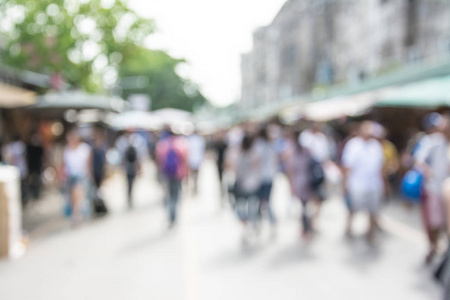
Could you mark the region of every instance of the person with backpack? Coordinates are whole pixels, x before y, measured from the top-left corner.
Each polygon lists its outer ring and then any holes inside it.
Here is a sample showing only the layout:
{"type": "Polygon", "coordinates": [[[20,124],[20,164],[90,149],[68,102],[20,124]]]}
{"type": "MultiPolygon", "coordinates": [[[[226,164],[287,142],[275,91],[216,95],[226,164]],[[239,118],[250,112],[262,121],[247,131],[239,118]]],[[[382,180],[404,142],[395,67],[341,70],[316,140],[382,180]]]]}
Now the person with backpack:
{"type": "Polygon", "coordinates": [[[169,228],[173,227],[177,219],[177,209],[181,192],[182,182],[188,175],[188,166],[187,162],[188,156],[188,148],[183,137],[176,136],[170,131],[165,139],[159,141],[156,146],[156,157],[159,171],[164,178],[166,183],[167,200],[166,204],[168,212],[169,222],[169,228]]]}
{"type": "MultiPolygon", "coordinates": [[[[310,164],[312,157],[308,149],[304,148],[295,138],[295,143],[292,143],[294,146],[293,152],[289,155],[287,173],[291,188],[292,195],[301,201],[302,207],[301,222],[302,226],[301,237],[308,241],[311,237],[313,232],[312,228],[311,209],[312,190],[310,174],[310,164]]],[[[296,132],[295,137],[300,135],[296,132]]]]}
{"type": "Polygon", "coordinates": [[[255,146],[260,158],[260,185],[258,190],[259,204],[259,218],[262,219],[263,213],[266,211],[270,222],[272,231],[271,232],[272,237],[275,237],[276,233],[276,218],[271,205],[270,198],[274,179],[278,172],[278,158],[274,144],[270,138],[267,126],[265,126],[259,131],[259,136],[255,141],[255,146]]]}
{"type": "Polygon", "coordinates": [[[448,140],[449,124],[447,119],[438,113],[431,113],[425,117],[423,126],[428,133],[420,140],[418,148],[415,154],[416,169],[424,176],[421,197],[421,209],[424,225],[429,242],[430,248],[425,260],[426,264],[431,264],[437,252],[440,235],[445,227],[446,217],[444,213],[444,202],[442,188],[444,182],[449,175],[449,170],[450,162],[448,158],[448,140]]]}
{"type": "Polygon", "coordinates": [[[146,153],[146,143],[144,139],[140,136],[130,131],[126,131],[116,142],[116,147],[121,155],[122,159],[122,165],[124,169],[126,175],[127,183],[127,200],[129,208],[133,208],[133,188],[136,176],[140,173],[141,169],[141,162],[143,159],[144,153],[146,153]]]}
{"type": "Polygon", "coordinates": [[[316,206],[315,213],[313,217],[313,221],[316,222],[319,216],[322,203],[326,198],[325,187],[325,180],[324,169],[327,164],[330,163],[331,157],[331,144],[329,139],[322,131],[318,123],[313,123],[310,129],[304,130],[299,136],[298,141],[301,146],[307,150],[308,150],[311,156],[308,164],[309,168],[312,198],[316,206]]]}

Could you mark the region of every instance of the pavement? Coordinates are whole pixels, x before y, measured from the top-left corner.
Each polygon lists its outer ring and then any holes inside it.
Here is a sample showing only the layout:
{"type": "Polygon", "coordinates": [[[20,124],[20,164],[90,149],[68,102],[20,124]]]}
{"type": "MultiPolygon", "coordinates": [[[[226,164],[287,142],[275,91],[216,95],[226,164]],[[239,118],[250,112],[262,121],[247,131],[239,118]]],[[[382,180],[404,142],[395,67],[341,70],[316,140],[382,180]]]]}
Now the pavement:
{"type": "Polygon", "coordinates": [[[125,179],[117,172],[101,188],[111,212],[107,217],[85,222],[80,228],[72,229],[69,221],[61,217],[62,205],[61,195],[53,192],[24,214],[24,227],[29,232],[30,244],[26,254],[18,260],[0,260],[0,300],[105,299],[171,299],[175,300],[228,299],[396,299],[420,300],[441,299],[441,287],[431,280],[432,269],[423,266],[423,259],[427,249],[426,240],[421,230],[418,209],[406,210],[397,202],[389,204],[383,214],[377,247],[368,246],[363,236],[367,220],[364,215],[357,216],[355,223],[355,237],[349,240],[344,237],[346,210],[340,198],[331,198],[324,203],[316,237],[310,242],[301,241],[299,233],[299,203],[290,200],[287,180],[281,176],[277,178],[273,193],[273,202],[278,221],[276,240],[271,237],[268,223],[264,226],[261,234],[248,245],[241,244],[241,228],[230,208],[221,208],[217,175],[211,161],[207,161],[201,171],[198,197],[185,192],[181,205],[179,223],[170,231],[163,203],[163,191],[155,179],[155,168],[150,164],[146,165],[143,176],[137,181],[134,197],[136,206],[131,210],[127,208],[125,198],[125,179]]]}

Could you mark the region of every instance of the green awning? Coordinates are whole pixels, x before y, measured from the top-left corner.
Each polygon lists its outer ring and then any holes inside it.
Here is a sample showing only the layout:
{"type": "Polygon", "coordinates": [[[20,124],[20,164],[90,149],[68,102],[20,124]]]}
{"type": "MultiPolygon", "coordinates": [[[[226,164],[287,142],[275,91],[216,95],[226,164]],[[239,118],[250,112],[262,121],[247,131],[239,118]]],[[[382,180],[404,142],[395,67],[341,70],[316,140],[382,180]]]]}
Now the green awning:
{"type": "Polygon", "coordinates": [[[397,87],[391,90],[381,97],[376,106],[381,107],[411,107],[415,108],[420,107],[430,109],[445,106],[450,106],[450,76],[443,76],[441,77],[436,77],[421,81],[397,87]]]}

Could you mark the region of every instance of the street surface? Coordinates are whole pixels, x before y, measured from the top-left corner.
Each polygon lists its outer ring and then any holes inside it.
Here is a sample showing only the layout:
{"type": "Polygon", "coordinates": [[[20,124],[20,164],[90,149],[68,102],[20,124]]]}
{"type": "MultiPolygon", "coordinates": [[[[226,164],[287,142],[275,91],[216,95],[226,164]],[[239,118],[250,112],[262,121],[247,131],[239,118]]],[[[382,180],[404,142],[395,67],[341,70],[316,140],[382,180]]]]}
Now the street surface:
{"type": "Polygon", "coordinates": [[[345,299],[422,300],[441,299],[440,287],[431,279],[431,270],[423,266],[423,259],[427,249],[417,210],[407,211],[395,202],[384,210],[379,244],[375,248],[367,246],[362,235],[366,225],[364,216],[358,217],[355,224],[356,237],[351,240],[344,238],[345,208],[340,198],[330,199],[324,205],[319,225],[319,234],[309,243],[301,241],[299,231],[299,204],[289,200],[287,181],[281,175],[277,180],[274,192],[274,203],[279,222],[276,239],[271,238],[268,224],[264,227],[260,237],[255,239],[247,246],[242,245],[240,225],[228,207],[221,209],[217,176],[213,164],[208,160],[201,171],[199,197],[185,196],[182,202],[179,223],[169,231],[162,200],[163,192],[155,180],[154,168],[149,164],[144,175],[138,180],[135,192],[136,205],[132,211],[127,209],[125,199],[125,181],[118,173],[108,180],[103,189],[111,211],[110,216],[88,222],[76,229],[71,229],[69,222],[60,216],[62,199],[53,195],[37,204],[27,212],[25,226],[30,235],[30,245],[25,255],[18,260],[0,261],[0,300],[151,299],[159,300],[266,299],[345,299]]]}

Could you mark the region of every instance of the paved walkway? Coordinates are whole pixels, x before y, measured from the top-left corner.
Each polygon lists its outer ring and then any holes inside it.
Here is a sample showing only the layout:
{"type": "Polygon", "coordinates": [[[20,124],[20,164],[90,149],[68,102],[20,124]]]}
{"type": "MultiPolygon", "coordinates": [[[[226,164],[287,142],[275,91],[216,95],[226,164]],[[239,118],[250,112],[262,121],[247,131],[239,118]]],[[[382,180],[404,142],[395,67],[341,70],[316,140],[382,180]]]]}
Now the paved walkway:
{"type": "Polygon", "coordinates": [[[389,207],[384,214],[383,223],[384,232],[376,249],[368,247],[361,236],[365,227],[365,218],[361,215],[356,221],[357,238],[349,241],[343,238],[345,210],[340,199],[331,199],[325,203],[319,225],[320,233],[311,243],[306,244],[299,239],[298,216],[299,204],[289,202],[287,182],[281,176],[277,181],[274,193],[275,210],[279,218],[277,240],[270,240],[268,226],[264,227],[261,237],[245,248],[241,243],[240,225],[229,209],[220,209],[217,178],[211,163],[207,161],[200,175],[201,183],[199,197],[187,197],[183,199],[179,225],[172,231],[167,230],[166,214],[162,204],[162,190],[153,179],[154,171],[152,167],[147,168],[144,176],[137,183],[135,196],[136,208],[128,211],[125,201],[125,181],[117,174],[107,182],[103,189],[112,212],[108,217],[87,223],[72,231],[67,221],[59,216],[58,197],[51,200],[54,204],[51,209],[40,208],[42,217],[27,224],[38,228],[30,229],[31,243],[26,255],[17,261],[0,261],[0,300],[103,299],[206,299],[398,299],[419,300],[440,299],[440,287],[431,281],[430,270],[421,264],[426,248],[423,235],[420,231],[417,212],[407,213],[396,205],[389,207]],[[56,214],[50,221],[45,216],[56,214]]]}

